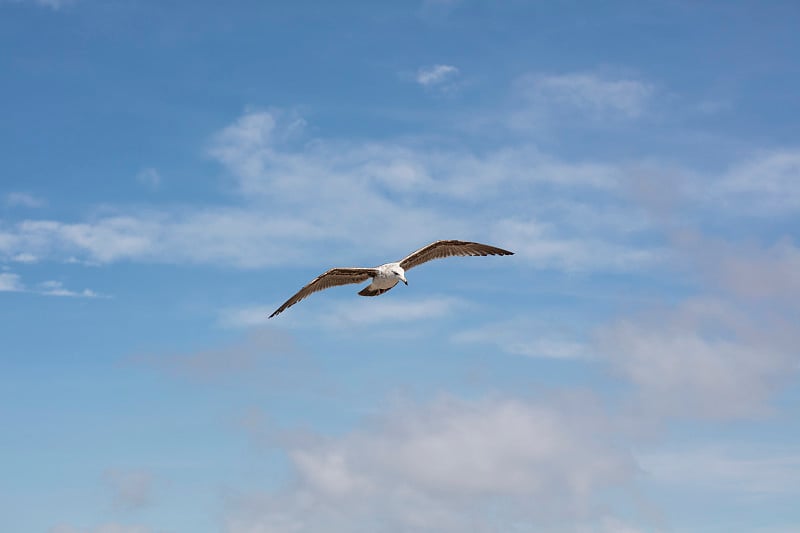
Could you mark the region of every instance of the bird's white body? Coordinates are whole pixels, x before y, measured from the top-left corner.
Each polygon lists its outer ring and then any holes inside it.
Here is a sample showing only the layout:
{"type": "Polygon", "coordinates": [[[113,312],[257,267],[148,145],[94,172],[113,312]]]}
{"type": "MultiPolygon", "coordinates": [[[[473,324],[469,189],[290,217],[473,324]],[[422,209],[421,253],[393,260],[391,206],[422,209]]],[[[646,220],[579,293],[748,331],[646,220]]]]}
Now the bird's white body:
{"type": "Polygon", "coordinates": [[[392,262],[377,267],[378,273],[373,279],[372,283],[366,288],[371,289],[383,289],[387,290],[393,287],[399,282],[401,281],[407,284],[407,281],[405,277],[405,272],[398,262],[392,262]]]}
{"type": "Polygon", "coordinates": [[[388,291],[401,281],[408,285],[405,275],[405,270],[401,267],[399,262],[392,262],[375,267],[372,282],[361,290],[358,294],[362,296],[378,296],[388,291]]]}

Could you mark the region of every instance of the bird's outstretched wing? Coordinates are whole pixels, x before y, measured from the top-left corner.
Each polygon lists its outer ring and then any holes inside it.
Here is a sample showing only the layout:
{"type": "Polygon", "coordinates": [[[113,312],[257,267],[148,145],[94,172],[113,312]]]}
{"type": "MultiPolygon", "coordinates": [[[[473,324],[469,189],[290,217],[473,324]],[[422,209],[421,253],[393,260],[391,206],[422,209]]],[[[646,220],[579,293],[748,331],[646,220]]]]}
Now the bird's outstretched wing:
{"type": "Polygon", "coordinates": [[[492,246],[480,243],[454,240],[438,240],[412,253],[400,261],[400,265],[404,270],[408,270],[426,262],[436,259],[454,256],[476,256],[499,255],[513,255],[513,252],[492,246]]]}
{"type": "Polygon", "coordinates": [[[377,269],[373,268],[332,268],[316,278],[302,288],[268,317],[271,318],[282,312],[286,309],[302,300],[311,294],[331,287],[349,284],[359,283],[377,275],[377,269]]]}

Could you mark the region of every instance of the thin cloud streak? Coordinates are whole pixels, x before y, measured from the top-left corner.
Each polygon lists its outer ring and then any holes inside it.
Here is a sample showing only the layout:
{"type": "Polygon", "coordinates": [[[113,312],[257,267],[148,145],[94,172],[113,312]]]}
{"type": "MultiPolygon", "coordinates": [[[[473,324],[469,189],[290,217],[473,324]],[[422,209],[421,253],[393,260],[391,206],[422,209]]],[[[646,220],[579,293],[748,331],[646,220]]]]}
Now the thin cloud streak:
{"type": "Polygon", "coordinates": [[[74,291],[65,288],[62,282],[53,280],[45,281],[38,284],[32,289],[22,282],[21,276],[15,273],[8,272],[4,272],[0,274],[0,292],[23,292],[48,296],[82,297],[85,298],[100,298],[105,296],[101,295],[90,289],[84,289],[81,291],[74,291]]]}
{"type": "Polygon", "coordinates": [[[279,331],[263,328],[249,330],[246,335],[214,347],[180,353],[162,354],[140,354],[129,356],[127,363],[147,367],[176,378],[203,384],[220,384],[241,382],[251,379],[258,379],[272,384],[285,382],[293,373],[300,375],[308,371],[308,362],[291,337],[279,331]]]}
{"type": "Polygon", "coordinates": [[[25,290],[25,288],[21,281],[20,275],[14,273],[6,272],[2,272],[0,275],[0,292],[17,292],[25,290]]]}
{"type": "Polygon", "coordinates": [[[47,202],[43,199],[26,192],[12,192],[5,195],[5,202],[7,206],[15,207],[38,208],[46,206],[47,202]]]}
{"type": "Polygon", "coordinates": [[[398,301],[387,299],[377,301],[373,298],[368,301],[360,297],[356,300],[336,305],[332,311],[325,314],[322,321],[329,327],[336,329],[343,327],[369,327],[383,323],[403,323],[433,320],[446,317],[452,313],[458,308],[466,305],[464,301],[456,298],[443,296],[424,297],[410,300],[398,301]]]}
{"type": "Polygon", "coordinates": [[[639,455],[639,460],[642,468],[654,481],[695,491],[723,491],[751,498],[791,495],[800,492],[800,455],[795,450],[764,446],[757,447],[738,445],[717,444],[677,450],[657,451],[639,455]]]}
{"type": "Polygon", "coordinates": [[[514,82],[514,90],[519,102],[516,109],[507,116],[507,125],[513,129],[522,131],[534,128],[554,128],[566,123],[586,125],[608,125],[640,120],[646,116],[651,106],[656,91],[653,85],[644,81],[632,79],[605,77],[592,73],[575,72],[563,74],[550,74],[534,73],[523,75],[514,82]]]}
{"type": "Polygon", "coordinates": [[[84,289],[80,291],[69,290],[64,287],[62,282],[54,280],[50,280],[38,284],[38,288],[36,292],[39,294],[50,296],[72,297],[95,298],[105,297],[90,289],[84,289]]]}
{"type": "Polygon", "coordinates": [[[416,82],[425,87],[428,87],[440,85],[449,80],[459,73],[459,69],[451,65],[445,65],[439,64],[428,67],[423,67],[418,70],[416,76],[416,82]]]}
{"type": "Polygon", "coordinates": [[[533,89],[537,96],[551,102],[557,102],[592,111],[596,113],[619,112],[628,117],[633,118],[640,116],[653,92],[653,86],[636,80],[606,80],[589,74],[569,74],[537,77],[532,80],[533,89]]]}
{"type": "Polygon", "coordinates": [[[560,359],[580,359],[591,357],[591,350],[587,343],[579,341],[574,333],[563,327],[559,327],[557,322],[551,323],[531,318],[520,318],[511,320],[485,324],[455,333],[451,338],[453,342],[465,344],[480,344],[495,347],[506,353],[528,357],[560,359]]]}
{"type": "Polygon", "coordinates": [[[721,191],[723,201],[733,203],[745,212],[757,215],[773,217],[777,215],[800,214],[800,149],[785,149],[760,153],[732,167],[726,175],[716,183],[714,188],[704,191],[710,201],[719,199],[721,191]]]}
{"type": "Polygon", "coordinates": [[[87,527],[76,527],[65,524],[59,524],[52,527],[48,530],[48,533],[157,533],[157,530],[147,526],[137,525],[129,525],[118,523],[109,522],[95,526],[87,527]]]}

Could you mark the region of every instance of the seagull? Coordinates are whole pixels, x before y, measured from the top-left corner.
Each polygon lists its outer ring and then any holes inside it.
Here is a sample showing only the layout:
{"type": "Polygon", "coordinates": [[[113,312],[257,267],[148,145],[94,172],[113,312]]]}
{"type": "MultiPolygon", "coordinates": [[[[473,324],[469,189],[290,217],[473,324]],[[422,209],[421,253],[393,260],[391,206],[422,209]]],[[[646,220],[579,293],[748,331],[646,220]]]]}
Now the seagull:
{"type": "Polygon", "coordinates": [[[317,277],[302,288],[268,317],[272,318],[315,292],[336,286],[359,283],[372,279],[371,283],[362,289],[358,294],[362,296],[378,296],[388,291],[401,281],[408,286],[405,271],[434,259],[457,256],[513,255],[513,252],[485,244],[455,240],[439,240],[421,248],[399,261],[387,263],[373,268],[353,267],[343,268],[339,267],[331,269],[317,277]]]}

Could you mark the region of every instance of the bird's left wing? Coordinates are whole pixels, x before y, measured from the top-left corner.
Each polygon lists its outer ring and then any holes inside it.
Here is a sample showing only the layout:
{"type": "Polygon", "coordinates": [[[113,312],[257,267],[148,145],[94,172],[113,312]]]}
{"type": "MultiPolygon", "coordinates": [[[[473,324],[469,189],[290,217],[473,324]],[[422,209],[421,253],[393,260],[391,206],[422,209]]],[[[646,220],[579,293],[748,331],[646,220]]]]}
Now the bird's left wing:
{"type": "Polygon", "coordinates": [[[331,287],[349,284],[359,283],[377,275],[378,271],[374,268],[332,268],[316,278],[302,288],[268,317],[271,318],[282,312],[286,309],[302,300],[311,294],[331,287]]]}

